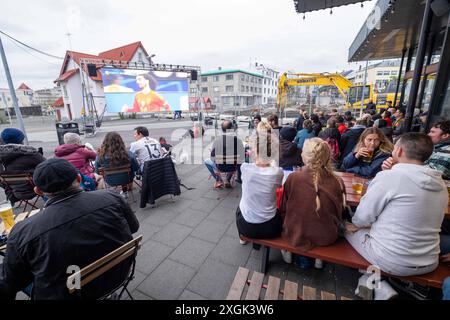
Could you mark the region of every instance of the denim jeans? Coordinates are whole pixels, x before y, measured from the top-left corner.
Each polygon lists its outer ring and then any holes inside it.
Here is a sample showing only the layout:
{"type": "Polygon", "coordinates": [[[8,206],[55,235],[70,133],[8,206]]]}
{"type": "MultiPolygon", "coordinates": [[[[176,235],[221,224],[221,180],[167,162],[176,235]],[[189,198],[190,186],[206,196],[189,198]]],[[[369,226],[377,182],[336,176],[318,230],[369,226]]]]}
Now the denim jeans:
{"type": "Polygon", "coordinates": [[[441,234],[440,237],[440,247],[441,253],[442,255],[450,253],[450,235],[441,234]]]}
{"type": "Polygon", "coordinates": [[[447,277],[444,281],[442,290],[443,292],[443,300],[450,300],[450,277],[447,277]]]}
{"type": "MultiPolygon", "coordinates": [[[[218,170],[217,166],[216,166],[215,162],[208,158],[204,162],[205,165],[211,174],[213,178],[217,181],[221,181],[221,177],[216,174],[216,173],[218,170]]],[[[231,172],[230,174],[227,174],[227,180],[230,181],[232,176],[231,172]]],[[[239,175],[238,173],[238,177],[239,179],[239,175]]]]}

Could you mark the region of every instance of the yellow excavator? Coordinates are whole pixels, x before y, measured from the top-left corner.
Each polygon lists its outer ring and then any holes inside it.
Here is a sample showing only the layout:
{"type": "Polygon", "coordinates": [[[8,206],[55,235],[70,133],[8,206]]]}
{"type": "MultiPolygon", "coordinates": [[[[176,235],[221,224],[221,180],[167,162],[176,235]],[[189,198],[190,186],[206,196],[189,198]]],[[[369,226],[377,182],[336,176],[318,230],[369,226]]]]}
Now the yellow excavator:
{"type": "MultiPolygon", "coordinates": [[[[287,95],[289,87],[302,86],[335,86],[346,102],[346,109],[361,109],[361,100],[363,92],[363,86],[356,86],[346,78],[337,73],[285,73],[280,77],[278,85],[277,108],[278,112],[283,111],[287,103],[287,95]]],[[[375,101],[373,89],[371,85],[366,85],[364,89],[364,107],[368,104],[370,100],[375,101]]]]}

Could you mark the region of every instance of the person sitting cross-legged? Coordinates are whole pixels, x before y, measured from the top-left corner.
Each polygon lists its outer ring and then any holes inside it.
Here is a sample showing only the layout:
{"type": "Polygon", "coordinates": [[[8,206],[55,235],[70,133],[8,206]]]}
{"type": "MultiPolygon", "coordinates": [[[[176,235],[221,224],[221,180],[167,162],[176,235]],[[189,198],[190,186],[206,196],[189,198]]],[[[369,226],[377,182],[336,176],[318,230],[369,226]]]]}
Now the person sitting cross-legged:
{"type": "Polygon", "coordinates": [[[217,138],[213,143],[211,153],[211,158],[205,160],[204,163],[211,175],[216,181],[214,187],[217,188],[221,188],[224,184],[220,175],[217,171],[219,171],[227,173],[225,185],[226,188],[231,188],[231,179],[234,172],[237,172],[237,180],[239,183],[241,179],[240,172],[240,168],[245,159],[245,152],[242,140],[237,137],[236,133],[233,129],[232,122],[226,119],[222,124],[222,135],[217,138]]]}
{"type": "Polygon", "coordinates": [[[119,195],[111,191],[104,190],[85,192],[80,189],[81,177],[75,167],[65,159],[56,158],[47,160],[36,167],[33,176],[36,193],[49,198],[44,207],[43,211],[15,225],[8,236],[7,247],[3,262],[0,266],[0,300],[13,300],[18,292],[26,288],[32,299],[45,300],[98,299],[118,286],[125,278],[133,261],[127,261],[106,273],[84,288],[81,296],[76,293],[70,295],[67,283],[67,278],[75,268],[83,268],[130,241],[139,228],[139,222],[129,206],[119,195]]]}
{"type": "MultiPolygon", "coordinates": [[[[380,172],[371,182],[352,219],[352,224],[347,224],[346,238],[356,251],[372,264],[378,266],[382,271],[395,276],[409,276],[429,273],[436,269],[439,263],[439,234],[444,216],[444,211],[448,204],[448,194],[440,172],[423,165],[433,152],[433,142],[427,135],[419,133],[405,133],[397,142],[392,153],[397,164],[390,170],[380,172]]],[[[375,299],[390,298],[392,290],[385,281],[381,281],[381,289],[375,289],[375,299]]]]}

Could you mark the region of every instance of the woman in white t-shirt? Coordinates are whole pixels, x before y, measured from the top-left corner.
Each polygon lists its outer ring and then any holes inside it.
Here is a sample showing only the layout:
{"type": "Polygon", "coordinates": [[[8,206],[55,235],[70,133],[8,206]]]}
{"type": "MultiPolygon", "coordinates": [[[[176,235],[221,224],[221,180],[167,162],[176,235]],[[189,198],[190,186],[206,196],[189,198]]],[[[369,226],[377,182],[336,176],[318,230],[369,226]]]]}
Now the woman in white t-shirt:
{"type": "Polygon", "coordinates": [[[241,165],[242,177],[242,197],[236,215],[239,234],[251,238],[257,239],[274,238],[280,236],[282,229],[282,217],[277,213],[276,198],[276,189],[281,186],[283,178],[283,170],[273,165],[279,149],[277,136],[269,131],[262,130],[258,132],[251,142],[255,163],[245,163],[241,165]]]}

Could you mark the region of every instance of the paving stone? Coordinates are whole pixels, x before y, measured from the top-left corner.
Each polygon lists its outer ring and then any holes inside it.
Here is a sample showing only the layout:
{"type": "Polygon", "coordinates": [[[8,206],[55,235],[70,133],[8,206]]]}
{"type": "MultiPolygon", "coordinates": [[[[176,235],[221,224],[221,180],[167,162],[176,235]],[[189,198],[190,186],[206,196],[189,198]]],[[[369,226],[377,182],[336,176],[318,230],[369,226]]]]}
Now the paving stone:
{"type": "Polygon", "coordinates": [[[140,223],[140,227],[138,231],[135,234],[135,236],[139,235],[143,235],[143,243],[144,243],[152,238],[151,237],[162,229],[162,228],[163,227],[154,225],[149,222],[144,221],[143,223],[140,223]]]}
{"type": "Polygon", "coordinates": [[[171,221],[173,222],[193,228],[197,226],[208,216],[208,213],[199,210],[195,210],[188,208],[181,213],[173,220],[171,221]]]}
{"type": "Polygon", "coordinates": [[[216,247],[212,252],[210,256],[211,259],[214,259],[230,265],[237,266],[244,266],[250,256],[251,246],[247,245],[242,245],[236,240],[232,238],[224,236],[220,241],[216,247]]]}
{"type": "Polygon", "coordinates": [[[235,239],[239,240],[239,234],[236,223],[237,222],[233,221],[227,230],[225,235],[229,237],[235,238],[235,239]]]}
{"type": "Polygon", "coordinates": [[[210,300],[221,300],[225,299],[233,281],[238,268],[220,262],[212,259],[207,259],[198,272],[188,285],[187,289],[204,297],[210,300]]]}
{"type": "Polygon", "coordinates": [[[221,207],[224,207],[232,210],[235,212],[238,206],[239,206],[241,196],[233,195],[230,193],[227,198],[224,199],[220,204],[221,207]]]}
{"type": "Polygon", "coordinates": [[[178,299],[181,300],[207,300],[207,299],[195,293],[188,290],[185,290],[178,299]]]}
{"type": "MultiPolygon", "coordinates": [[[[127,288],[129,292],[133,292],[137,287],[147,276],[147,275],[137,270],[135,270],[134,274],[134,278],[129,284],[127,288]]],[[[123,294],[126,295],[126,293],[123,294]]]]}
{"type": "Polygon", "coordinates": [[[216,243],[218,243],[221,238],[227,229],[229,225],[212,220],[207,218],[201,222],[194,230],[190,235],[200,239],[216,243]]]}
{"type": "Polygon", "coordinates": [[[245,268],[246,268],[252,271],[256,271],[260,272],[260,266],[261,260],[253,257],[249,257],[245,266],[245,268]]]}
{"type": "Polygon", "coordinates": [[[197,269],[200,268],[203,263],[207,258],[215,246],[213,243],[209,242],[193,237],[188,237],[173,251],[169,257],[171,259],[197,269]]]}
{"type": "Polygon", "coordinates": [[[149,208],[145,210],[147,211],[148,209],[148,217],[145,221],[145,223],[150,223],[150,224],[158,226],[163,227],[168,224],[168,223],[179,215],[178,213],[172,211],[167,207],[165,208],[149,208]]]}
{"type": "Polygon", "coordinates": [[[220,206],[218,206],[212,210],[208,217],[208,219],[217,221],[228,225],[232,222],[234,222],[236,218],[236,213],[235,215],[236,210],[231,209],[220,206]]]}
{"type": "Polygon", "coordinates": [[[138,286],[138,290],[149,296],[159,300],[173,300],[178,298],[182,293],[195,274],[195,269],[171,260],[167,258],[157,269],[138,286]]]}
{"type": "Polygon", "coordinates": [[[138,253],[136,261],[136,269],[141,272],[147,275],[151,273],[162,261],[168,257],[173,250],[173,248],[152,240],[150,240],[143,244],[138,253]]]}
{"type": "Polygon", "coordinates": [[[221,201],[216,199],[212,199],[198,198],[190,207],[190,209],[196,210],[200,210],[204,212],[210,213],[220,202],[221,201]]]}
{"type": "MultiPolygon", "coordinates": [[[[154,299],[146,295],[138,290],[134,290],[131,294],[134,300],[138,301],[145,300],[154,300],[154,299]]],[[[127,294],[125,292],[123,296],[128,298],[125,300],[130,300],[127,294]]]]}
{"type": "Polygon", "coordinates": [[[152,240],[160,242],[164,244],[172,247],[176,247],[191,233],[193,229],[189,227],[181,225],[176,223],[171,222],[165,226],[162,230],[155,234],[152,238],[152,240]]]}

